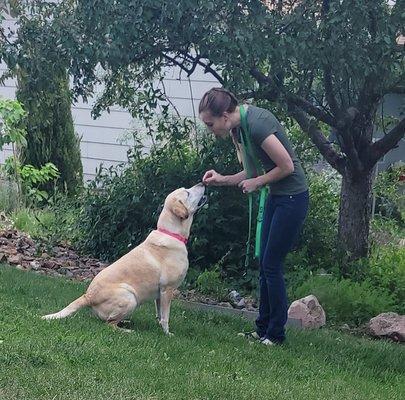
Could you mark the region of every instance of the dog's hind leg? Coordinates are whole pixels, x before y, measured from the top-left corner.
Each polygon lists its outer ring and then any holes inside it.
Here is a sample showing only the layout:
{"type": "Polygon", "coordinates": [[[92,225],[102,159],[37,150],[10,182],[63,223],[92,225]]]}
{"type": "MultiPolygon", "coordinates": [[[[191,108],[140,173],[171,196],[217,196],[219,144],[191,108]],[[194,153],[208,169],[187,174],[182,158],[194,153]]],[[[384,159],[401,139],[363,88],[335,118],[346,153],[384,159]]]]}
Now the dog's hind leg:
{"type": "Polygon", "coordinates": [[[128,284],[120,284],[119,286],[109,292],[107,296],[104,293],[105,300],[93,306],[93,310],[98,317],[107,322],[115,325],[122,321],[134,311],[138,304],[134,291],[128,284]]]}

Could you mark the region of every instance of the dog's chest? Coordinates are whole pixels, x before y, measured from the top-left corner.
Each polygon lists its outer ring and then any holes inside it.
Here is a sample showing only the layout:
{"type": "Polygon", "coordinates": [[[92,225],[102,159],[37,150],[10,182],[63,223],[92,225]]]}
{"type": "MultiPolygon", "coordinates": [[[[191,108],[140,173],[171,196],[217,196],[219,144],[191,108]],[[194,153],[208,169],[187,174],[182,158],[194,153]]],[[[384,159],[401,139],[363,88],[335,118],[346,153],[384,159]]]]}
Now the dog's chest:
{"type": "Polygon", "coordinates": [[[174,260],[170,260],[170,262],[164,262],[162,267],[160,283],[161,286],[171,286],[175,287],[179,286],[184,279],[186,275],[189,266],[187,254],[185,255],[180,255],[174,260]]]}

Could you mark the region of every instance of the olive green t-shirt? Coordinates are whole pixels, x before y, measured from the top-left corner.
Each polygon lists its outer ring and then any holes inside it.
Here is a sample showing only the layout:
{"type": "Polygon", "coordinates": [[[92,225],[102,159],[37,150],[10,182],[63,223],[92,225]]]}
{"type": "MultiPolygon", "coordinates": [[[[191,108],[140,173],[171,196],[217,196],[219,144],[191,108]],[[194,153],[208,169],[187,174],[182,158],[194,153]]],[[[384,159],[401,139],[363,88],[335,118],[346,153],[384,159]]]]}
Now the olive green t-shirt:
{"type": "MultiPolygon", "coordinates": [[[[286,135],[283,127],[274,115],[268,110],[249,105],[246,112],[248,126],[252,143],[261,162],[266,172],[268,172],[277,166],[273,161],[261,147],[262,142],[273,133],[289,153],[294,165],[294,169],[293,173],[278,181],[269,184],[271,195],[291,195],[301,193],[308,189],[306,178],[302,166],[293,149],[289,140],[286,135]]],[[[238,141],[240,144],[240,134],[238,131],[238,141]]]]}

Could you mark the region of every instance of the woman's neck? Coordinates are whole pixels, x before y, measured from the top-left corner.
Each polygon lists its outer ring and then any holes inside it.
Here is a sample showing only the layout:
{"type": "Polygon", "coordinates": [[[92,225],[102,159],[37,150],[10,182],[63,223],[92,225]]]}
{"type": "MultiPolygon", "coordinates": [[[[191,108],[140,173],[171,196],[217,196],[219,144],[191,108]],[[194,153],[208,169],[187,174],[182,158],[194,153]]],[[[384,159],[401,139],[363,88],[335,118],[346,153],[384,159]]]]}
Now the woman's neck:
{"type": "Polygon", "coordinates": [[[240,116],[240,106],[236,106],[235,110],[230,114],[231,128],[231,130],[237,128],[239,128],[241,123],[240,116]]]}

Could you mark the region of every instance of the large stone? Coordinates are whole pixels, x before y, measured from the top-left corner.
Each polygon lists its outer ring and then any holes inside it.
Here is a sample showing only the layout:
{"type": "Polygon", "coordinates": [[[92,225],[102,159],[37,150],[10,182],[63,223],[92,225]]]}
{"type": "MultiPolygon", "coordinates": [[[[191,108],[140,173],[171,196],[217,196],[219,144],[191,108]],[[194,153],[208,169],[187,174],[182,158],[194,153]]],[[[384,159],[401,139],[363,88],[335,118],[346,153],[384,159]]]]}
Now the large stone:
{"type": "Polygon", "coordinates": [[[23,258],[20,254],[15,254],[17,255],[13,255],[8,258],[8,262],[11,264],[19,264],[21,263],[23,258]]]}
{"type": "Polygon", "coordinates": [[[318,328],[324,326],[326,323],[326,316],[324,311],[322,307],[317,299],[314,295],[310,295],[295,301],[290,305],[288,312],[288,317],[294,319],[300,320],[303,328],[318,328]]]}
{"type": "Polygon", "coordinates": [[[221,302],[217,304],[219,305],[218,306],[229,308],[233,308],[231,304],[228,302],[221,302]]]}
{"type": "Polygon", "coordinates": [[[41,268],[41,264],[36,260],[30,262],[30,267],[35,270],[39,270],[41,268]]]}
{"type": "Polygon", "coordinates": [[[245,300],[236,290],[232,290],[229,294],[229,298],[231,301],[232,306],[239,309],[243,309],[244,308],[246,304],[245,300]]]}
{"type": "Polygon", "coordinates": [[[242,298],[242,297],[236,290],[232,290],[229,294],[229,296],[230,300],[234,303],[238,303],[242,298]]]}
{"type": "Polygon", "coordinates": [[[400,315],[396,313],[392,312],[386,312],[388,313],[383,313],[371,319],[368,324],[368,329],[370,334],[377,337],[387,337],[392,339],[396,341],[403,342],[405,341],[405,315],[400,315]]]}
{"type": "Polygon", "coordinates": [[[243,298],[241,298],[240,301],[235,304],[234,303],[234,307],[238,309],[242,309],[245,308],[246,304],[245,299],[243,298]]]}

